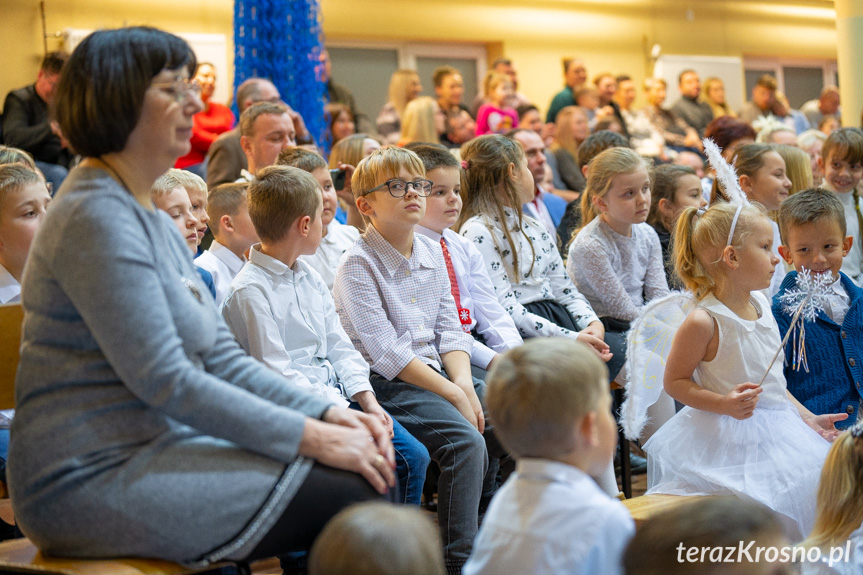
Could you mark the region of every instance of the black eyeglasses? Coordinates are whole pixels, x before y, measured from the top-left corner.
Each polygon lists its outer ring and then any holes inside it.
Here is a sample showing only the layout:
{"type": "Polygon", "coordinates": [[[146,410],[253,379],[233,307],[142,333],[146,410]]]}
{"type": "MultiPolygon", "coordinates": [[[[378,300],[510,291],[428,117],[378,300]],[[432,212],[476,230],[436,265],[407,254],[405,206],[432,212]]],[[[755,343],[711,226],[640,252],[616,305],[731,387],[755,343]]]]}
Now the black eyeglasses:
{"type": "Polygon", "coordinates": [[[426,179],[420,179],[412,181],[407,181],[400,179],[391,179],[378,186],[364,193],[366,195],[386,187],[390,195],[395,198],[403,198],[411,187],[417,195],[423,197],[428,197],[431,193],[433,182],[426,179]]]}
{"type": "Polygon", "coordinates": [[[175,99],[178,104],[185,104],[192,95],[200,97],[201,89],[200,83],[196,80],[189,80],[179,76],[170,82],[155,82],[151,84],[154,87],[167,89],[175,99]]]}

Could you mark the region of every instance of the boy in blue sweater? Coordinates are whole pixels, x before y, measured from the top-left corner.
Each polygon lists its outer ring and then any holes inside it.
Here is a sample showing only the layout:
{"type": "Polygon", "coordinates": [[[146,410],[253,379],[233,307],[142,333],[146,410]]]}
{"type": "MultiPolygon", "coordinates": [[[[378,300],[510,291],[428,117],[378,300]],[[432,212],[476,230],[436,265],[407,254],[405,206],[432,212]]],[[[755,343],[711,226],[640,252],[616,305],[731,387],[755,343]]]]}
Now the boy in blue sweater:
{"type": "Polygon", "coordinates": [[[836,428],[845,429],[857,421],[863,383],[863,292],[850,278],[840,271],[844,258],[851,248],[854,238],[846,234],[846,221],[842,204],[833,192],[817,188],[791,195],[780,207],[778,221],[783,244],[778,249],[781,256],[797,270],[787,275],[773,301],[773,312],[783,336],[790,324],[791,315],[783,310],[778,298],[788,290],[795,288],[797,273],[805,269],[817,274],[830,274],[834,279],[825,305],[815,322],[806,324],[805,350],[809,371],[794,369],[791,360],[795,344],[792,336],[785,347],[786,362],[785,373],[789,391],[814,414],[847,413],[847,418],[836,423],[836,428]]]}

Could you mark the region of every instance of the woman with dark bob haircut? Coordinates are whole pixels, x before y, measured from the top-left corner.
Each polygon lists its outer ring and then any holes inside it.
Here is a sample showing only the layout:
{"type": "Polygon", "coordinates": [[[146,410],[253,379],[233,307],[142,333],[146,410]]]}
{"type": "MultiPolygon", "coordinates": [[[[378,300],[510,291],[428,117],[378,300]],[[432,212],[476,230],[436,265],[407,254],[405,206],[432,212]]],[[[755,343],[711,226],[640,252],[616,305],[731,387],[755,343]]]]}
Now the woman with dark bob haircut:
{"type": "Polygon", "coordinates": [[[188,249],[167,215],[152,208],[150,187],[190,146],[192,116],[202,108],[194,85],[188,81],[196,59],[184,40],[153,28],[95,31],[78,46],[64,68],[57,92],[57,119],[70,144],[85,158],[64,182],[33,244],[23,283],[24,324],[8,472],[13,508],[22,531],[46,554],[77,557],[142,556],[200,565],[223,559],[250,560],[307,548],[329,518],[352,502],[377,498],[394,484],[392,445],[381,423],[362,413],[332,406],[327,400],[307,394],[273,371],[245,355],[233,339],[194,268],[188,249]]]}

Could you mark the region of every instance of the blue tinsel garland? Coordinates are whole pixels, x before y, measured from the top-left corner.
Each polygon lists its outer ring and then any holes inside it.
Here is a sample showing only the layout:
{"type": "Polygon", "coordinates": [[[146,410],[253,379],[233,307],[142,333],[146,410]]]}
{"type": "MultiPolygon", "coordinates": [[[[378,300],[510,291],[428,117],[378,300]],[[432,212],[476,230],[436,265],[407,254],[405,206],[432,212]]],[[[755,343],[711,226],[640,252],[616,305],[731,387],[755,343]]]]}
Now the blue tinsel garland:
{"type": "Polygon", "coordinates": [[[234,31],[235,57],[234,91],[245,80],[252,77],[261,77],[271,79],[287,103],[302,115],[308,129],[319,145],[323,143],[326,129],[323,112],[327,99],[327,90],[325,84],[319,80],[316,71],[323,46],[323,38],[318,0],[235,0],[234,31]]]}

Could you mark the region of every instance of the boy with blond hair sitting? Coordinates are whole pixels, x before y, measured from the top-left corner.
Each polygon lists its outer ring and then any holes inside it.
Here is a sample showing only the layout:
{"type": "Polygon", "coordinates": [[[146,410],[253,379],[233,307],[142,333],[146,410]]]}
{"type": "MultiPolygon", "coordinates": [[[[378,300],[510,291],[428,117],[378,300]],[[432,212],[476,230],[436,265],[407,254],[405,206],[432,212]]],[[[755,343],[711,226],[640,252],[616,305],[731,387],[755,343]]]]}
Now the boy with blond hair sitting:
{"type": "Polygon", "coordinates": [[[332,401],[342,407],[350,406],[380,420],[393,436],[400,490],[399,501],[418,505],[429,457],[424,447],[387,414],[378,403],[369,381],[369,366],[352,345],[340,323],[330,292],[320,276],[299,257],[316,252],[321,240],[322,216],[322,197],[318,184],[311,175],[300,169],[284,166],[271,166],[260,170],[248,190],[248,214],[261,241],[251,248],[249,260],[235,277],[222,307],[222,314],[239,343],[249,354],[285,376],[291,383],[332,401]]]}
{"type": "Polygon", "coordinates": [[[592,575],[616,575],[621,573],[621,556],[634,531],[634,522],[625,507],[602,490],[591,477],[601,474],[611,461],[616,447],[617,426],[611,412],[611,398],[608,392],[608,370],[594,351],[582,343],[562,338],[536,338],[503,354],[489,375],[487,394],[488,411],[500,441],[517,460],[516,471],[498,492],[487,512],[475,544],[473,553],[464,570],[465,575],[512,573],[592,575]]]}

